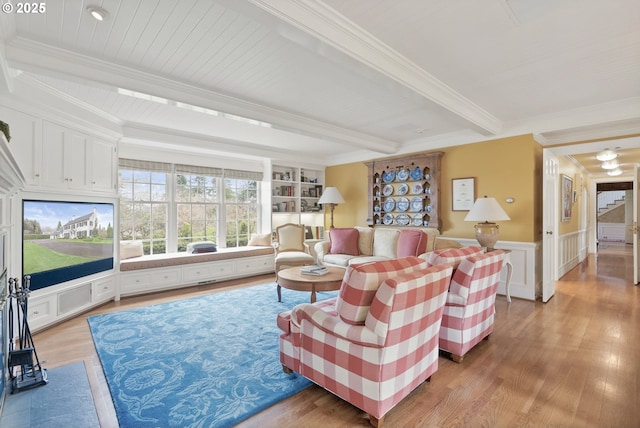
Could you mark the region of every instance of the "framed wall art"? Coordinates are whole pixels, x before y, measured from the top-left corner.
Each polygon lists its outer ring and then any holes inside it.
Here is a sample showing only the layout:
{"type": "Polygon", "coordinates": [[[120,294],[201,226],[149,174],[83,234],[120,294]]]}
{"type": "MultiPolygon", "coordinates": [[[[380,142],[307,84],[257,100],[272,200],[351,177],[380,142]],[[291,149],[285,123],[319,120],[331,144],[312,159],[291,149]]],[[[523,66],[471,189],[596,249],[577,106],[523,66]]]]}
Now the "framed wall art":
{"type": "Polygon", "coordinates": [[[469,211],[472,207],[475,201],[475,178],[458,178],[456,179],[452,179],[452,211],[469,211]]]}
{"type": "Polygon", "coordinates": [[[572,209],[574,197],[573,192],[573,179],[566,175],[562,174],[561,177],[561,211],[562,209],[561,218],[561,222],[567,222],[571,220],[572,216],[572,209]]]}

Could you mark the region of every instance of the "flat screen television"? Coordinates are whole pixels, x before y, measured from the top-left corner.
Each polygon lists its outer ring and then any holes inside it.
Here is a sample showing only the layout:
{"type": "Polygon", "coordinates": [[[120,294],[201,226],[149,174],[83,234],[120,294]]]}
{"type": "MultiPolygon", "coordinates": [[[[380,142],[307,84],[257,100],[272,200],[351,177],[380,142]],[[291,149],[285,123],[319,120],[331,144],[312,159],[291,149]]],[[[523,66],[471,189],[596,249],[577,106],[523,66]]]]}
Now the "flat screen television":
{"type": "Polygon", "coordinates": [[[114,265],[114,205],[110,203],[35,200],[24,199],[22,208],[23,216],[22,268],[23,275],[31,275],[31,291],[112,269],[114,265]]]}

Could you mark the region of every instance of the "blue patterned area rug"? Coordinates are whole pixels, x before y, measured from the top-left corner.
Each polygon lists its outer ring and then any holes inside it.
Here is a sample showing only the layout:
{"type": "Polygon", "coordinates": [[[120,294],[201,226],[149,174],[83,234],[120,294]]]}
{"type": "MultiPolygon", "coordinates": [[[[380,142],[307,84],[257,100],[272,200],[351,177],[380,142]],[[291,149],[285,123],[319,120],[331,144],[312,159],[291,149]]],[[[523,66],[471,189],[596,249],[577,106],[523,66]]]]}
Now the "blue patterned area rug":
{"type": "MultiPolygon", "coordinates": [[[[296,374],[285,374],[279,361],[279,330],[276,324],[277,314],[309,300],[311,294],[283,289],[282,303],[278,303],[275,283],[261,285],[119,312],[89,317],[88,320],[95,345],[108,383],[120,426],[124,428],[133,427],[220,427],[231,426],[312,385],[308,380],[296,374]]],[[[318,293],[318,300],[335,296],[336,292],[318,293]]]]}

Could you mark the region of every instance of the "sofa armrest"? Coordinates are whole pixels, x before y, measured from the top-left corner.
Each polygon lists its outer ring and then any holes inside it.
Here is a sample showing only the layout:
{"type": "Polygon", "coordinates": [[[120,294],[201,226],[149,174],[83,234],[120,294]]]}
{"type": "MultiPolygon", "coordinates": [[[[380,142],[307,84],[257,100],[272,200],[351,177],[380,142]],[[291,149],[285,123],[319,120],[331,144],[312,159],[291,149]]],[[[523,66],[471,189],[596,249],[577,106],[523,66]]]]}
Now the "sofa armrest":
{"type": "MultiPolygon", "coordinates": [[[[365,326],[349,324],[341,320],[337,314],[329,312],[313,304],[301,304],[293,308],[291,316],[292,322],[298,326],[302,326],[303,321],[307,321],[319,329],[326,333],[359,345],[370,347],[382,347],[384,343],[385,338],[377,335],[365,326]]],[[[303,326],[300,330],[304,330],[303,326]]]]}
{"type": "Polygon", "coordinates": [[[316,260],[318,264],[322,264],[325,255],[328,254],[330,247],[330,241],[322,241],[315,244],[314,249],[316,257],[316,260]]]}

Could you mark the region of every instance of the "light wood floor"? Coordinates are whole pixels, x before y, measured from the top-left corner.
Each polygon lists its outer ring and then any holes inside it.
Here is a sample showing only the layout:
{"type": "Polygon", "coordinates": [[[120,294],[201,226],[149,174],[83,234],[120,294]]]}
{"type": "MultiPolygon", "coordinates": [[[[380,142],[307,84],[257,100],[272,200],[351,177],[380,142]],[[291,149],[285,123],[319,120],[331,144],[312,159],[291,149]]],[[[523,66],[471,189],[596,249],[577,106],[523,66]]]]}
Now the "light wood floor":
{"type": "MultiPolygon", "coordinates": [[[[624,246],[604,249],[574,269],[557,283],[555,296],[546,304],[515,299],[509,305],[503,296],[498,296],[495,329],[489,340],[482,342],[466,356],[461,365],[442,357],[439,361],[439,369],[430,382],[422,385],[387,414],[384,426],[437,427],[638,427],[640,423],[640,288],[632,284],[632,261],[630,253],[624,246]]],[[[120,302],[109,303],[86,314],[34,335],[37,352],[46,369],[81,360],[85,361],[102,427],[117,427],[117,422],[108,391],[86,321],[86,316],[153,304],[273,280],[273,275],[215,285],[124,299],[120,302]]],[[[240,427],[341,427],[368,426],[368,421],[362,412],[321,389],[314,386],[245,421],[240,427]]]]}

